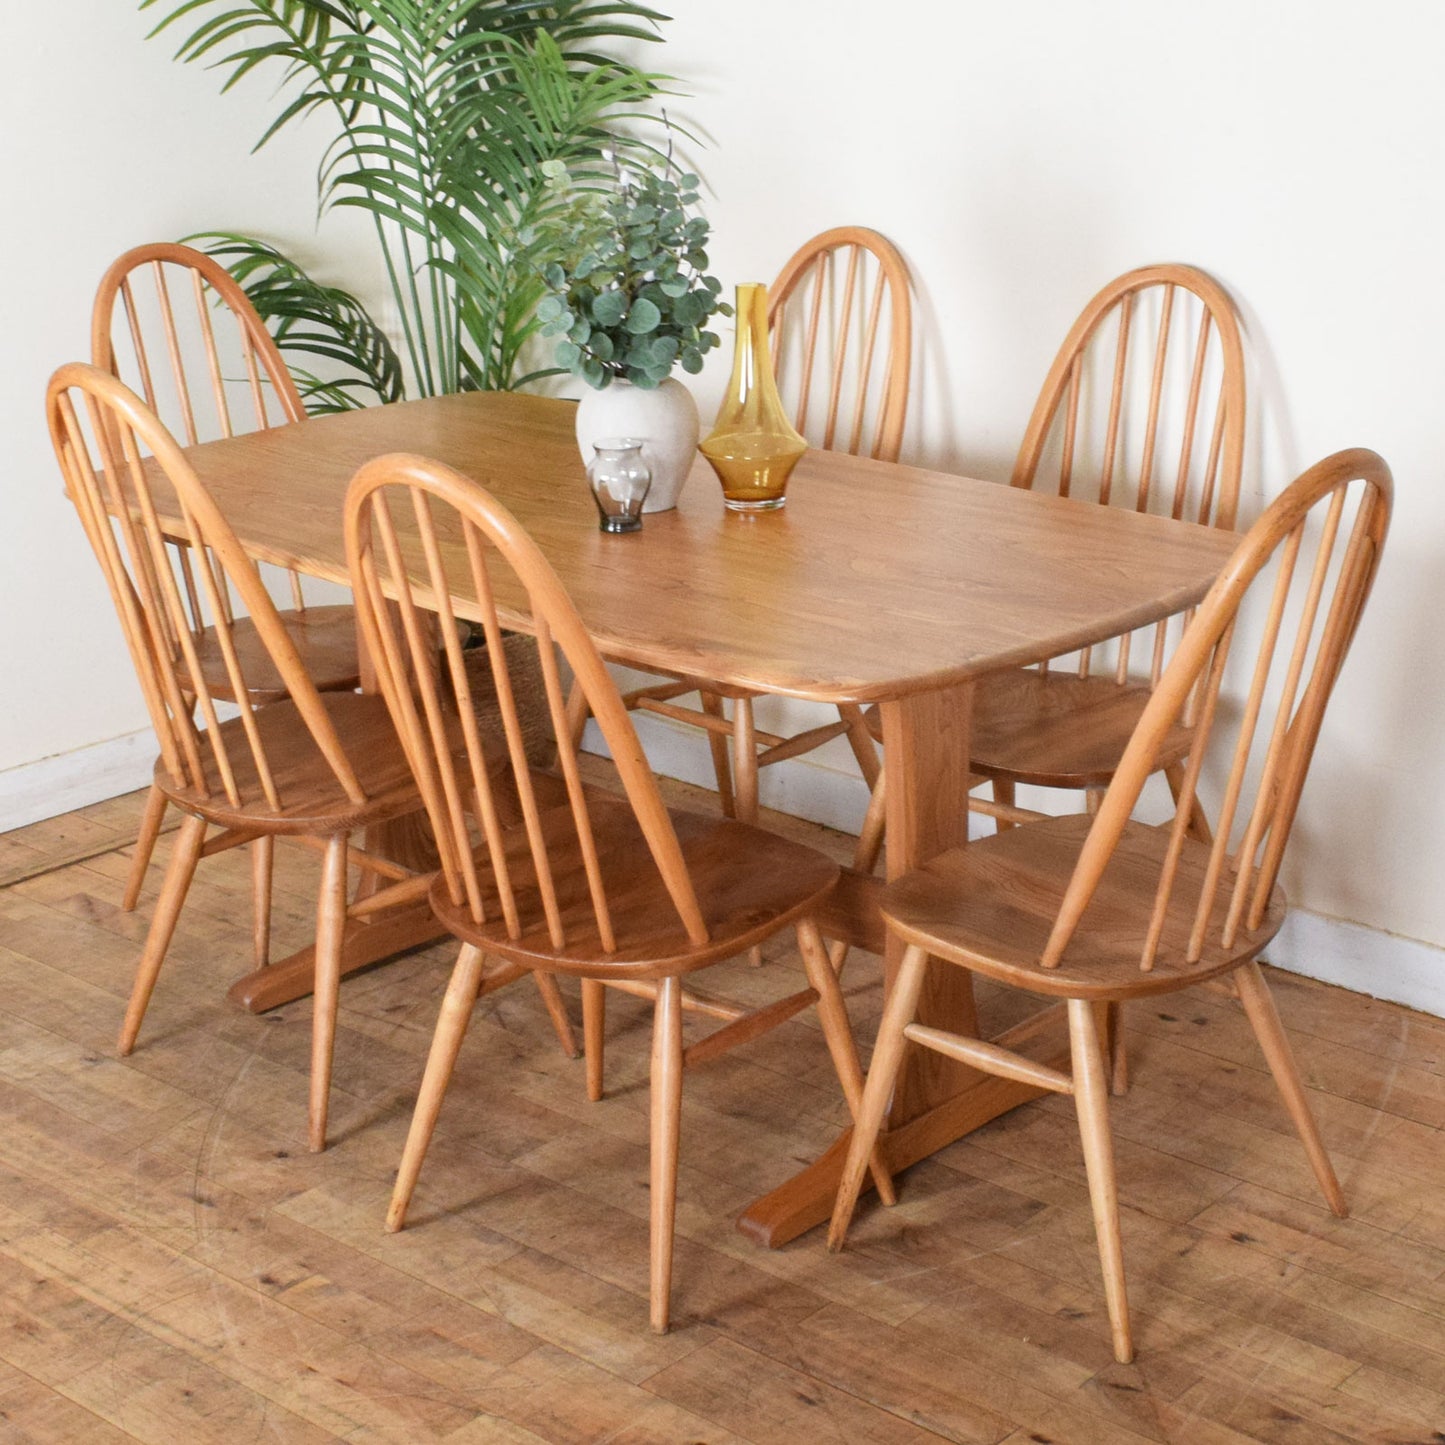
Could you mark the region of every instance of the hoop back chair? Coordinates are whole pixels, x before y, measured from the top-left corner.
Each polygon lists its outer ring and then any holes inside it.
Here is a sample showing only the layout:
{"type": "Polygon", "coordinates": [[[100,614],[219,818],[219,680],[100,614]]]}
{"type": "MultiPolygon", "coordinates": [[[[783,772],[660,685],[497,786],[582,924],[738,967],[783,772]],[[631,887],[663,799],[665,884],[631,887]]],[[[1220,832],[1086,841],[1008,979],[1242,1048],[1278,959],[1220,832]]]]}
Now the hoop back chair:
{"type": "MultiPolygon", "coordinates": [[[[1235,527],[1243,459],[1246,395],[1243,352],[1233,300],[1213,278],[1191,266],[1159,265],[1134,270],[1106,286],[1089,302],[1061,346],[1030,419],[1013,472],[1012,484],[1223,528],[1235,527]]],[[[1170,627],[1163,622],[1101,648],[1083,649],[1067,671],[1058,666],[1014,670],[983,681],[975,698],[973,768],[995,780],[995,798],[1009,803],[1015,782],[1096,790],[1106,785],[1167,659],[1170,627]]],[[[1160,751],[1160,767],[1171,772],[1174,786],[1190,741],[1185,728],[1160,751]]]]}
{"type": "Polygon", "coordinates": [[[1094,818],[1078,815],[1026,823],[946,855],[887,886],[884,919],[907,947],[885,1014],[832,1223],[830,1244],[841,1246],[906,1043],[930,1048],[980,1069],[1075,1097],[1116,1357],[1132,1358],[1100,1023],[1109,1004],[1228,978],[1250,1021],[1329,1207],[1340,1216],[1346,1207],[1257,959],[1287,915],[1279,871],[1327,705],[1369,594],[1388,526],[1393,486],[1387,466],[1373,451],[1338,452],[1299,477],[1250,529],[1206,598],[1154,690],[1094,818]],[[930,957],[1067,1003],[1072,1073],[987,1043],[919,1026],[912,1021],[930,957]],[[1181,718],[1192,716],[1194,738],[1173,823],[1151,828],[1131,819],[1142,789],[1181,718]],[[1190,829],[1189,812],[1207,760],[1221,791],[1215,835],[1207,842],[1190,829]],[[1246,689],[1239,709],[1221,702],[1221,683],[1232,666],[1246,689]],[[1254,616],[1239,618],[1246,598],[1254,600],[1254,616]]]}
{"type": "MultiPolygon", "coordinates": [[[[1235,307],[1224,288],[1192,266],[1169,264],[1138,268],[1105,285],[1087,304],[1062,343],[1034,407],[1013,471],[1011,485],[1228,529],[1235,526],[1243,458],[1246,394],[1244,360],[1235,307]]],[[[1188,618],[1186,614],[1067,657],[980,678],[973,697],[971,771],[992,784],[993,800],[972,798],[971,809],[997,818],[1001,828],[1036,815],[1016,808],[1016,784],[1084,790],[1091,808],[1097,805],[1188,618]]],[[[877,789],[861,834],[854,866],[872,872],[883,840],[883,789],[877,789]]],[[[1182,723],[1160,749],[1159,764],[1176,796],[1191,735],[1182,723]]],[[[880,716],[874,708],[866,716],[872,736],[881,740],[880,716]]],[[[1192,824],[1203,837],[1208,823],[1196,809],[1192,824]]]]}
{"type": "Polygon", "coordinates": [[[324,1146],[344,931],[424,892],[428,880],[346,846],[350,831],[418,810],[421,801],[380,697],[317,690],[257,571],[169,433],[138,397],[106,371],[80,363],[57,370],[46,395],[50,431],[67,490],[103,571],[160,748],[154,783],[161,796],[184,814],[132,990],[118,1044],[121,1055],[131,1052],[199,858],[263,836],[289,835],[314,841],[324,853],[317,917],[315,1001],[308,1136],[313,1150],[324,1146]],[[283,683],[287,699],[258,705],[232,618],[241,606],[249,613],[252,634],[266,651],[266,667],[283,683]],[[198,610],[226,672],[225,694],[210,685],[194,626],[198,610]],[[348,908],[347,862],[379,877],[384,886],[348,908]],[[191,560],[192,593],[172,566],[171,540],[179,540],[191,560]],[[240,715],[221,723],[219,706],[233,701],[240,715]]]}
{"type": "MultiPolygon", "coordinates": [[[[215,259],[184,245],[156,242],[131,249],[114,261],[102,278],[92,309],[92,363],[131,384],[171,433],[189,445],[301,420],[306,416],[302,398],[274,342],[244,291],[215,259]]],[[[312,681],[322,690],[351,690],[359,684],[359,671],[354,616],[349,606],[308,607],[298,574],[285,572],[291,609],[279,613],[312,681]]],[[[214,696],[231,701],[232,682],[216,636],[201,621],[201,600],[189,552],[173,546],[173,562],[182,579],[201,669],[214,696]]],[[[253,702],[273,701],[285,696],[285,686],[248,619],[229,616],[233,641],[239,651],[253,702]]],[[[151,790],[122,906],[128,911],[135,907],[165,810],[161,795],[151,790]]],[[[253,848],[257,963],[264,966],[268,953],[271,841],[268,837],[253,848]]]]}
{"type": "Polygon", "coordinates": [[[769,292],[769,327],[773,364],[780,392],[797,429],[815,446],[893,462],[898,459],[907,407],[911,353],[910,280],[899,251],[880,232],[848,225],[826,231],[806,242],[784,265],[769,292]]]}
{"type": "MultiPolygon", "coordinates": [[[[796,427],[817,447],[897,461],[907,409],[912,347],[910,277],[902,256],[886,237],[869,228],[846,226],[825,231],[803,244],[784,265],[768,295],[772,357],[780,391],[796,427]]],[[[681,678],[673,683],[646,687],[626,695],[627,707],[654,712],[707,730],[719,795],[725,813],[751,823],[757,819],[759,769],[808,752],[839,736],[846,736],[870,789],[879,779],[879,759],[860,706],[839,704],[839,720],[787,737],[759,730],[754,721],[753,694],[681,678]],[[702,711],[676,703],[676,697],[699,691],[702,711]],[[733,715],[729,722],[721,699],[731,698],[733,715]]]]}
{"type": "Polygon", "coordinates": [[[651,1322],[659,1332],[668,1326],[682,1072],[816,1004],[834,1064],[851,1107],[862,1083],[843,1000],[812,915],[835,883],[837,866],[813,850],[728,819],[668,812],[619,694],[555,571],[510,513],[475,483],[438,463],[398,454],[368,463],[354,478],[346,505],[347,551],[363,634],[377,661],[379,679],[436,833],[441,867],[430,897],[438,917],[464,944],[444,1003],[393,1195],[388,1228],[402,1226],[483,975],[483,953],[500,960],[507,976],[541,968],[582,978],[590,1092],[600,1097],[602,988],[613,985],[654,999],[651,1087],[651,1322]],[[733,955],[790,925],[796,928],[810,987],[757,1011],[704,1001],[722,1027],[685,1050],[682,1037],[683,976],[733,955]],[[500,627],[526,619],[538,638],[548,706],[558,743],[558,773],[536,774],[529,768],[500,627]],[[623,796],[584,787],[570,733],[557,651],[566,659],[613,753],[623,796]],[[468,678],[455,624],[461,614],[484,628],[504,738],[487,737],[474,723],[468,678]],[[445,744],[452,697],[460,713],[464,747],[454,756],[445,744]],[[430,611],[439,615],[440,659],[428,624],[430,611]]]}

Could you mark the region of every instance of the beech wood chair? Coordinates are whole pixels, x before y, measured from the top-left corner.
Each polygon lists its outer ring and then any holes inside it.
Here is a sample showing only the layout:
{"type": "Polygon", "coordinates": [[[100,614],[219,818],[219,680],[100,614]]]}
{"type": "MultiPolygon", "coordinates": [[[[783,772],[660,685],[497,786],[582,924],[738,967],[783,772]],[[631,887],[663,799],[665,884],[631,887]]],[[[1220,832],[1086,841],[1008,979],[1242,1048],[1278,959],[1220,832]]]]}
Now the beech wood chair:
{"type": "Polygon", "coordinates": [[[1109,1120],[1101,1011],[1110,1004],[1205,983],[1224,984],[1244,1007],[1330,1209],[1343,1217],[1346,1204],[1308,1105],[1307,1096],[1257,959],[1284,922],[1286,905],[1279,869],[1327,704],[1366,602],[1387,530],[1393,488],[1387,466],[1373,451],[1334,454],[1298,478],[1251,528],[1203,603],[1146,705],[1096,813],[1028,822],[943,856],[887,886],[882,904],[887,925],[907,946],[884,1016],[832,1220],[830,1245],[841,1246],[907,1043],[929,1048],[983,1071],[1075,1097],[1116,1358],[1132,1358],[1109,1120]],[[987,1043],[913,1023],[930,957],[1067,1003],[1072,1073],[987,1043]],[[1194,735],[1173,824],[1150,828],[1130,818],[1146,780],[1158,767],[1182,718],[1194,735]],[[1190,807],[1212,744],[1222,791],[1215,837],[1204,841],[1190,828],[1190,807]],[[1248,692],[1240,708],[1220,702],[1220,690],[1233,645],[1248,692]],[[1236,626],[1245,597],[1258,597],[1254,616],[1236,626]]]}
{"type": "MultiPolygon", "coordinates": [[[[619,694],[554,570],[510,513],[476,484],[439,463],[399,454],[370,462],[353,479],[345,511],[348,558],[362,629],[436,833],[442,868],[431,892],[432,908],[463,945],[442,1008],[386,1224],[401,1229],[484,972],[484,954],[500,960],[503,978],[541,968],[581,978],[590,1095],[601,1095],[603,992],[608,985],[654,999],[651,1081],[651,1324],[660,1333],[668,1324],[683,1069],[724,1052],[814,1004],[846,1099],[855,1105],[862,1082],[843,999],[812,916],[835,884],[837,865],[812,849],[726,818],[667,811],[619,694]],[[755,1011],[683,994],[682,977],[743,951],[789,926],[795,928],[810,987],[755,1011]],[[538,639],[550,714],[558,741],[558,774],[534,773],[528,766],[500,626],[499,593],[515,597],[519,586],[538,639]],[[623,795],[586,789],[580,780],[557,657],[560,648],[617,762],[623,795]],[[458,614],[484,628],[506,742],[485,738],[471,721],[470,682],[456,638],[458,614]],[[681,1018],[688,1003],[724,1022],[714,1032],[685,1048],[681,1018]],[[459,698],[465,749],[455,756],[446,746],[445,702],[459,698]],[[425,624],[425,608],[440,613],[441,660],[425,624]],[[509,809],[524,821],[508,833],[501,820],[509,809]],[[511,768],[502,776],[495,767],[502,749],[511,768]]],[[[874,1162],[881,1196],[892,1201],[891,1181],[874,1162]]]]}
{"type": "MultiPolygon", "coordinates": [[[[1217,282],[1195,267],[1171,264],[1142,267],[1111,281],[1093,297],[1069,331],[1046,378],[1015,462],[1012,486],[1049,489],[1059,494],[1229,529],[1235,526],[1243,458],[1246,392],[1243,352],[1234,302],[1217,282]]],[[[973,693],[971,769],[992,784],[993,800],[973,798],[970,809],[998,818],[1000,828],[1038,815],[1016,808],[1016,784],[1082,790],[1091,809],[1096,806],[1155,688],[1184,621],[1175,619],[1053,663],[1008,670],[982,678],[973,693]]],[[[854,866],[872,872],[883,840],[883,786],[878,785],[861,835],[854,866]]],[[[1177,798],[1190,731],[1182,723],[1159,748],[1159,765],[1177,798]]],[[[881,741],[881,719],[875,707],[865,715],[872,737],[881,741]]],[[[1192,825],[1204,837],[1208,822],[1196,809],[1192,825]]]]}
{"type": "MultiPolygon", "coordinates": [[[[300,394],[274,342],[244,291],[215,259],[182,244],[156,243],[132,248],[116,260],[102,278],[92,310],[92,363],[132,385],[166,427],[188,445],[303,419],[306,414],[300,394]]],[[[277,612],[312,682],[322,691],[355,689],[360,673],[354,615],[350,606],[308,607],[296,572],[285,573],[292,610],[277,612]]],[[[214,697],[232,702],[232,682],[216,633],[200,623],[200,598],[188,550],[172,546],[173,561],[182,578],[200,668],[214,697]]],[[[264,643],[249,618],[227,617],[253,703],[272,702],[287,694],[264,643]]],[[[264,834],[252,846],[256,963],[264,967],[268,957],[273,837],[264,834]]],[[[163,792],[151,787],[121,907],[127,911],[135,908],[166,808],[163,792]]]]}
{"type": "MultiPolygon", "coordinates": [[[[817,447],[897,461],[907,408],[912,345],[910,279],[903,257],[886,237],[866,227],[846,226],[825,231],[805,243],[784,265],[768,294],[771,349],[780,392],[796,427],[817,447]]],[[[707,731],[722,811],[745,822],[757,821],[759,769],[810,752],[839,736],[846,736],[870,789],[879,777],[879,758],[860,706],[840,703],[838,720],[786,737],[756,728],[752,693],[694,679],[680,678],[628,692],[624,699],[628,708],[652,712],[707,731]],[[700,708],[680,704],[678,698],[697,691],[700,708]],[[731,700],[732,717],[728,720],[723,700],[731,700]]]]}
{"type": "MultiPolygon", "coordinates": [[[[199,859],[263,836],[292,836],[325,854],[317,910],[316,971],[308,1134],[312,1150],[324,1148],[344,933],[424,895],[431,880],[347,845],[351,831],[421,810],[419,794],[381,697],[317,690],[259,575],[173,439],[138,397],[106,371],[73,363],[56,371],[47,394],[48,423],[67,489],[104,573],[160,745],[154,785],[184,815],[135,978],[119,1041],[121,1056],[131,1052],[199,859]],[[284,686],[285,699],[258,705],[232,620],[236,604],[244,606],[269,670],[284,686]],[[192,626],[199,610],[223,663],[237,717],[222,724],[192,626]],[[178,511],[196,593],[188,596],[172,565],[160,510],[169,503],[178,511]],[[381,882],[347,906],[348,863],[381,882]],[[155,495],[157,472],[175,501],[155,495]]],[[[562,1012],[555,981],[539,974],[538,983],[562,1012]]]]}

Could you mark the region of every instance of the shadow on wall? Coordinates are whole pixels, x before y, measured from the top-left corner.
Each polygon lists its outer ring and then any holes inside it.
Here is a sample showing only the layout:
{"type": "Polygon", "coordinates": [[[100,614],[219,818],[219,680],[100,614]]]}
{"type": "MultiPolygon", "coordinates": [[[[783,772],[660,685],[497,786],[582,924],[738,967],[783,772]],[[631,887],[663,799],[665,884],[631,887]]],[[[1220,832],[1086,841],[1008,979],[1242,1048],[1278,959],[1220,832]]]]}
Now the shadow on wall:
{"type": "Polygon", "coordinates": [[[988,182],[941,207],[942,213],[967,217],[966,227],[919,254],[915,275],[920,380],[904,458],[933,468],[1007,483],[1035,400],[1059,345],[1085,302],[1107,281],[1136,265],[1162,258],[1121,256],[1104,238],[1115,233],[1100,196],[1080,180],[1071,194],[1051,167],[1044,185],[1042,158],[995,135],[988,182]],[[940,316],[928,284],[934,272],[967,310],[951,319],[940,316]]]}
{"type": "Polygon", "coordinates": [[[1247,297],[1225,277],[1217,277],[1233,297],[1238,311],[1245,351],[1248,416],[1239,521],[1241,529],[1247,528],[1288,480],[1293,479],[1320,458],[1302,456],[1283,380],[1265,322],[1257,315],[1247,297]],[[1274,491],[1266,491],[1265,476],[1281,477],[1281,486],[1274,491]]]}

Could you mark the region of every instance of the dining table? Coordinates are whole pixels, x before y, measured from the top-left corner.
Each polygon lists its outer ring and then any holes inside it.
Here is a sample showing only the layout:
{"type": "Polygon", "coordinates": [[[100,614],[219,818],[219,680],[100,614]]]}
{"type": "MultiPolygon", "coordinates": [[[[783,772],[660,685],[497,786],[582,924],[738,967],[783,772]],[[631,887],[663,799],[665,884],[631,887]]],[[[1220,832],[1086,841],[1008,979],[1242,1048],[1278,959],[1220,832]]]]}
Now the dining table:
{"type": "MultiPolygon", "coordinates": [[[[253,558],[340,584],[348,580],[342,521],[346,485],[363,462],[389,452],[415,453],[451,465],[500,498],[530,533],[564,583],[601,654],[611,662],[734,688],[819,702],[879,705],[886,773],[886,876],[895,877],[968,840],[970,700],[976,679],[999,669],[1055,658],[1185,611],[1202,598],[1234,549],[1232,534],[1160,516],[1091,504],[959,475],[811,449],[792,473],[784,509],[750,516],[726,510],[716,481],[700,457],[675,510],[646,515],[640,532],[602,534],[574,437],[574,405],[532,394],[476,392],[398,403],[323,416],[188,448],[186,456],[253,558]]],[[[1042,1092],[1028,1083],[989,1076],[931,1051],[912,1048],[897,1085],[881,1147],[895,1173],[1042,1092]]],[[[846,1131],[821,1157],[747,1208],[738,1226],[757,1241],[776,1247],[827,1218],[847,1145],[846,1131]]],[[[845,869],[822,924],[825,932],[883,955],[887,985],[903,951],[883,927],[878,900],[882,880],[845,869]]],[[[408,908],[355,920],[348,928],[342,968],[349,972],[442,935],[423,900],[408,908]]],[[[979,1028],[968,970],[934,964],[925,987],[917,1022],[965,1034],[979,1028]]],[[[309,991],[309,950],[239,980],[231,996],[258,1011],[309,991]]],[[[1046,1009],[1000,1035],[997,1042],[1062,1067],[1068,1047],[1056,1010],[1046,1009]]],[[[366,843],[398,856],[425,857],[424,819],[366,843]]],[[[524,631],[532,625],[523,590],[497,579],[503,624],[524,631]]],[[[158,505],[166,516],[167,488],[157,477],[158,505]]]]}

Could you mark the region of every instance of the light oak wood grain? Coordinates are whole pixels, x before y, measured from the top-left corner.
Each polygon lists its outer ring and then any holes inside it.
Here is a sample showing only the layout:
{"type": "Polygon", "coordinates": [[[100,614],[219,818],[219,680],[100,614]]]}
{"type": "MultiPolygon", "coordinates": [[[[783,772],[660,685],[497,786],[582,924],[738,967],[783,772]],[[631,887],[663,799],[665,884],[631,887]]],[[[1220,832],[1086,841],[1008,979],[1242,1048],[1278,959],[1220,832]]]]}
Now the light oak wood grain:
{"type": "Polygon", "coordinates": [[[829,1244],[840,1248],[909,1042],[1011,1079],[1035,1077],[1043,1088],[1075,1095],[1115,1355],[1125,1365],[1133,1358],[1108,1107],[1109,1077],[1122,1089],[1116,1046],[1119,1003],[1178,991],[1229,974],[1326,1203],[1340,1217],[1347,1205],[1257,959],[1284,923],[1285,903],[1277,876],[1326,709],[1373,584],[1389,522],[1393,487],[1388,466],[1372,451],[1337,452],[1300,476],[1255,523],[1208,594],[1153,691],[1098,808],[1088,815],[1030,822],[939,857],[890,883],[881,903],[889,928],[905,951],[885,1016],[835,1204],[829,1244]],[[1067,1001],[1072,1074],[1061,1083],[1051,1061],[1004,1054],[916,1023],[930,959],[1067,1001]],[[1177,815],[1167,827],[1146,827],[1131,818],[1146,779],[1156,770],[1186,707],[1193,713],[1194,746],[1179,782],[1177,815]],[[1219,728],[1221,685],[1246,599],[1257,612],[1242,651],[1249,692],[1231,722],[1219,728]],[[1223,787],[1214,836],[1199,838],[1193,820],[1201,769],[1212,742],[1223,787]]]}
{"type": "MultiPolygon", "coordinates": [[[[359,471],[347,494],[347,551],[361,625],[380,686],[435,832],[442,866],[429,895],[438,919],[464,944],[442,1010],[387,1219],[389,1230],[402,1228],[474,1002],[481,991],[483,953],[540,978],[567,973],[650,999],[654,1006],[650,1117],[650,1322],[658,1334],[669,1329],[684,1070],[754,1040],[814,1003],[845,1100],[855,1106],[863,1084],[840,987],[812,917],[837,881],[837,867],[824,855],[740,821],[668,812],[642,752],[628,710],[555,571],[505,507],[471,480],[437,463],[405,454],[379,458],[359,471]],[[684,994],[682,978],[791,928],[796,928],[809,988],[749,1010],[684,994]],[[526,593],[556,745],[557,774],[538,775],[530,768],[510,660],[502,642],[496,597],[508,576],[526,593]],[[622,796],[595,793],[584,785],[558,653],[601,729],[621,782],[622,796]],[[479,725],[455,618],[463,608],[483,624],[499,717],[496,731],[479,725]],[[709,1036],[685,1049],[682,1016],[686,1007],[724,1021],[709,1036]],[[461,540],[449,560],[441,544],[445,532],[461,540]],[[436,628],[426,607],[440,609],[436,628]]],[[[588,988],[583,1033],[590,1047],[587,1096],[601,1097],[602,993],[588,988]]],[[[872,1162],[876,1185],[888,1203],[895,1197],[879,1153],[872,1162]]]]}
{"type": "MultiPolygon", "coordinates": [[[[173,432],[189,444],[301,420],[307,412],[279,351],[246,294],[217,261],[193,248],[173,243],[153,243],[129,249],[106,270],[92,306],[91,362],[131,385],[173,432]]],[[[292,609],[278,613],[313,683],[322,690],[353,690],[360,676],[354,616],[348,606],[308,608],[298,574],[287,571],[292,609]]],[[[181,546],[174,559],[186,581],[190,624],[196,636],[196,664],[214,695],[233,701],[233,683],[216,632],[204,619],[190,553],[181,546]]],[[[287,696],[285,682],[254,626],[245,617],[230,619],[230,644],[237,651],[252,702],[273,701],[287,696]]],[[[125,904],[134,908],[166,808],[163,794],[152,790],[143,819],[125,904]]],[[[256,845],[255,943],[258,967],[267,964],[266,846],[256,845]]]]}
{"type": "MultiPolygon", "coordinates": [[[[927,691],[1118,634],[1197,603],[1230,553],[1230,539],[1206,528],[839,454],[811,452],[798,466],[786,511],[763,519],[728,515],[700,472],[676,511],[649,518],[643,532],[620,538],[599,534],[571,431],[570,404],[518,394],[469,394],[380,407],[209,444],[187,457],[252,556],[340,582],[348,577],[338,518],[346,484],[363,462],[393,450],[420,453],[475,477],[511,510],[568,587],[585,625],[604,657],[661,672],[682,672],[735,687],[831,701],[865,701],[927,691]]],[[[531,621],[521,588],[504,583],[497,594],[503,622],[527,630],[531,621]]],[[[439,536],[445,556],[456,543],[444,528],[439,536]]]]}
{"type": "MultiPolygon", "coordinates": [[[[405,872],[347,849],[351,831],[415,810],[420,799],[406,759],[379,698],[317,690],[257,571],[163,425],[138,397],[106,371],[74,363],[57,371],[47,392],[47,412],[56,458],[110,592],[161,750],[152,787],[184,816],[136,972],[117,1047],[123,1056],[132,1051],[201,856],[267,837],[302,834],[325,843],[326,861],[316,913],[316,987],[309,1114],[310,1148],[324,1149],[341,955],[348,925],[358,916],[347,897],[347,856],[368,872],[381,872],[385,885],[357,905],[366,914],[415,899],[405,872]],[[283,686],[286,700],[261,702],[247,684],[246,658],[235,645],[234,615],[243,609],[283,686]],[[148,484],[155,471],[164,472],[179,503],[182,525],[177,537],[191,566],[174,567],[148,484]],[[199,661],[198,607],[223,665],[226,692],[214,692],[199,661]],[[233,701],[239,715],[222,723],[218,706],[233,701]]],[[[271,848],[264,844],[252,874],[262,885],[252,947],[264,958],[269,940],[271,848]]],[[[155,810],[148,806],[141,846],[154,841],[155,810]]],[[[134,875],[123,902],[134,900],[134,875]]]]}
{"type": "MultiPolygon", "coordinates": [[[[1240,1007],[1203,992],[1131,1005],[1132,1091],[1111,1108],[1139,1363],[1115,1365],[1092,1253],[1090,1203],[1069,1099],[1046,1097],[909,1170],[899,1209],[859,1217],[842,1256],[807,1245],[764,1255],[726,1229],[733,1211],[829,1138],[844,1111],[810,1013],[687,1080],[679,1193],[678,1326],[663,1338],[638,1327],[646,1312],[648,1005],[616,997],[608,1098],[589,1106],[533,991],[505,989],[477,1005],[414,1209],[427,1226],[385,1236],[376,1228],[455,946],[440,945],[350,982],[339,1001],[333,1147],[309,1156],[296,1103],[307,1087],[309,1004],[289,1004],[268,1021],[236,1013],[221,996],[249,920],[249,865],[239,852],[218,853],[197,875],[179,933],[194,988],[159,991],[152,1012],[166,1043],[119,1061],[105,1057],[138,926],[119,906],[128,849],[74,860],[75,842],[108,812],[18,831],[41,872],[0,892],[0,973],[8,1001],[0,1029],[0,1278],[10,1327],[0,1333],[0,1429],[25,1442],[310,1439],[647,1440],[897,1439],[1146,1441],[1427,1440],[1445,1418],[1441,1280],[1445,1273],[1438,1090],[1445,1021],[1266,969],[1353,1212],[1337,1221],[1320,1201],[1240,1007]]],[[[279,948],[313,928],[319,855],[281,845],[275,873],[279,948]]],[[[711,987],[744,1002],[802,968],[789,951],[772,949],[761,976],[738,960],[713,970],[711,987]]],[[[848,968],[849,1012],[867,1038],[883,1001],[878,962],[860,954],[848,968]]],[[[990,1034],[1011,1022],[1020,994],[979,978],[979,1014],[990,1034]]],[[[765,822],[846,860],[853,840],[768,813],[765,822]]],[[[664,782],[668,805],[706,811],[708,794],[664,782]]],[[[133,825],[140,796],[110,806],[133,825]]]]}
{"type": "MultiPolygon", "coordinates": [[[[726,513],[716,490],[700,473],[676,512],[650,518],[644,532],[620,539],[599,534],[572,436],[572,411],[566,403],[515,394],[473,394],[373,409],[197,447],[186,453],[252,555],[334,580],[348,578],[338,522],[343,490],[357,466],[398,447],[424,453],[474,476],[506,505],[562,579],[594,644],[609,659],[715,680],[721,690],[780,691],[827,701],[898,700],[898,807],[923,810],[911,844],[896,849],[902,867],[923,861],[959,842],[959,811],[927,804],[937,778],[967,778],[967,724],[935,729],[939,688],[965,689],[978,674],[1107,637],[1196,603],[1227,556],[1228,541],[1209,529],[839,454],[812,453],[800,464],[785,513],[751,520],[726,513]]],[[[906,1067],[922,1071],[893,1120],[915,1113],[909,1148],[929,1152],[1031,1095],[916,1049],[906,1067]]],[[[748,1231],[777,1245],[826,1216],[841,1161],[837,1151],[758,1204],[748,1231]]],[[[968,983],[950,969],[932,984],[924,1023],[955,1028],[972,1018],[968,983]]],[[[525,591],[506,576],[497,578],[497,617],[509,626],[535,627],[525,591]]],[[[369,962],[398,939],[373,935],[345,956],[344,967],[369,962]]],[[[438,553],[450,568],[462,563],[459,535],[438,519],[438,553]]],[[[840,914],[866,940],[877,928],[867,906],[840,914]]],[[[420,567],[420,552],[408,542],[409,566],[420,567]]],[[[482,620],[462,599],[455,611],[482,620]]]]}

